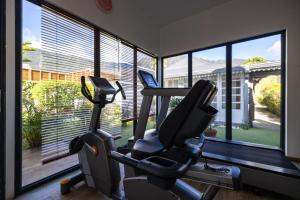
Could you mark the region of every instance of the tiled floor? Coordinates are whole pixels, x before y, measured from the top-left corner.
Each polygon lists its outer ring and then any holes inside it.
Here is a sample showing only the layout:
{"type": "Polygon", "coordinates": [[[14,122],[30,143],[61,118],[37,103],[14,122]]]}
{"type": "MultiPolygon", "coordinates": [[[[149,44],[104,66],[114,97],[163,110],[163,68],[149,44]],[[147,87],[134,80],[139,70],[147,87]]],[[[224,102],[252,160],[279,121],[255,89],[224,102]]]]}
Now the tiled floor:
{"type": "Polygon", "coordinates": [[[40,149],[32,149],[30,150],[23,150],[22,165],[22,185],[25,186],[29,184],[56,173],[66,169],[70,167],[70,166],[74,166],[78,164],[78,156],[76,155],[69,156],[55,161],[50,162],[46,164],[42,164],[42,158],[40,149]]]}
{"type": "MultiPolygon", "coordinates": [[[[96,200],[107,200],[110,199],[106,197],[100,193],[92,189],[87,187],[83,184],[79,184],[76,189],[69,194],[67,195],[61,195],[60,190],[60,182],[63,178],[57,180],[56,180],[42,186],[24,194],[15,199],[18,200],[69,200],[83,200],[81,199],[89,200],[87,199],[96,200]]],[[[80,172],[78,171],[68,175],[64,178],[68,178],[73,176],[80,172]]]]}
{"type": "Polygon", "coordinates": [[[298,162],[293,162],[296,167],[300,170],[300,163],[298,162]]]}
{"type": "MultiPolygon", "coordinates": [[[[96,191],[93,189],[89,188],[83,184],[81,184],[74,189],[70,194],[64,195],[60,195],[60,185],[59,183],[61,179],[50,182],[50,183],[35,189],[29,192],[18,197],[16,200],[84,200],[109,200],[109,198],[96,191]]],[[[249,191],[233,191],[229,190],[221,189],[216,196],[214,200],[222,200],[226,199],[235,200],[272,200],[279,199],[281,198],[276,198],[267,193],[263,194],[257,195],[249,191]]],[[[202,190],[206,187],[202,184],[198,184],[192,183],[195,188],[202,190]]],[[[74,176],[74,175],[79,172],[75,172],[65,177],[70,177],[74,176]]]]}

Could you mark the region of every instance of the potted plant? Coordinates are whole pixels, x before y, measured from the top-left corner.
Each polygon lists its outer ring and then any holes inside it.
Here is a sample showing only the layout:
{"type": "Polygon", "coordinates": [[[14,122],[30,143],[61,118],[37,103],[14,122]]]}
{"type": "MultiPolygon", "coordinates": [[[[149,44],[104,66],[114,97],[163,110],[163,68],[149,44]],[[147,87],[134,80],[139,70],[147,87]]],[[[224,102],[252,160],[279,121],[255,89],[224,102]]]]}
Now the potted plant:
{"type": "Polygon", "coordinates": [[[204,135],[207,137],[216,137],[217,133],[217,130],[211,127],[211,126],[210,124],[209,128],[208,128],[204,131],[204,135]]]}

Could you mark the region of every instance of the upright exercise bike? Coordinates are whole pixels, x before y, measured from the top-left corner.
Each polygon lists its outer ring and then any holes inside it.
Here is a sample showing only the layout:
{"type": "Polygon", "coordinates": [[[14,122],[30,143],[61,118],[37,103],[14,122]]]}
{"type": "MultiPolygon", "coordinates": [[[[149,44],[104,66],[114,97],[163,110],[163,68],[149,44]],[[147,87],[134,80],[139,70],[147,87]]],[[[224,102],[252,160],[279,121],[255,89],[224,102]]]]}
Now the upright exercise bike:
{"type": "MultiPolygon", "coordinates": [[[[94,88],[94,99],[86,84],[85,77],[81,76],[81,93],[94,105],[90,124],[88,132],[82,136],[78,136],[71,141],[69,147],[69,151],[70,155],[78,153],[78,156],[81,169],[81,173],[70,179],[65,179],[61,181],[61,193],[66,194],[70,192],[71,187],[84,180],[89,187],[96,188],[97,190],[104,191],[108,193],[119,184],[120,178],[119,167],[117,162],[109,162],[103,157],[103,153],[107,153],[104,146],[98,144],[103,144],[103,140],[107,139],[107,140],[111,139],[116,140],[120,138],[120,135],[111,135],[100,129],[98,129],[102,110],[106,105],[114,102],[116,95],[120,92],[123,98],[126,99],[124,91],[120,83],[116,81],[118,87],[117,91],[106,79],[92,76],[88,76],[94,88]],[[114,171],[116,176],[111,176],[106,171],[114,171]],[[107,184],[106,181],[109,181],[113,184],[107,184]],[[107,97],[110,95],[111,97],[108,101],[107,97]],[[93,162],[89,162],[89,160],[93,160],[93,162]]],[[[113,142],[109,144],[115,149],[113,142]]]]}

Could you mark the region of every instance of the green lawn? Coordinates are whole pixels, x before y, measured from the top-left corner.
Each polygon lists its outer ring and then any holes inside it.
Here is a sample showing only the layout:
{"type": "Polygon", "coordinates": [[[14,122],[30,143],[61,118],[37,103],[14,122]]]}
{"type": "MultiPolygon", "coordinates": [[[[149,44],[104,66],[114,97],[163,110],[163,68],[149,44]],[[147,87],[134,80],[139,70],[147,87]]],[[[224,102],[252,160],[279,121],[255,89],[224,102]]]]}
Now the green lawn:
{"type": "MultiPolygon", "coordinates": [[[[248,130],[240,129],[233,129],[233,140],[242,141],[260,144],[275,146],[279,147],[280,145],[280,131],[268,129],[258,128],[249,128],[248,130]]],[[[217,135],[218,138],[225,138],[225,128],[216,128],[218,132],[217,135]]]]}
{"type": "MultiPolygon", "coordinates": [[[[118,146],[122,146],[126,144],[127,144],[128,138],[132,137],[133,135],[133,122],[127,122],[127,125],[122,127],[121,131],[122,137],[122,138],[116,141],[116,145],[118,146]]],[[[155,128],[155,123],[154,119],[149,118],[146,129],[151,129],[155,128]]]]}
{"type": "MultiPolygon", "coordinates": [[[[237,129],[233,129],[233,140],[242,141],[253,143],[275,146],[279,147],[280,145],[280,131],[273,130],[269,129],[255,128],[250,128],[247,130],[236,128],[237,129]]],[[[127,125],[122,127],[122,138],[116,141],[117,146],[121,146],[127,144],[128,138],[129,138],[134,135],[133,134],[133,123],[128,121],[127,125]]],[[[217,127],[217,137],[220,138],[225,138],[225,128],[221,127],[217,127]]],[[[149,120],[147,125],[147,129],[151,129],[155,127],[155,123],[154,120],[149,120]]]]}

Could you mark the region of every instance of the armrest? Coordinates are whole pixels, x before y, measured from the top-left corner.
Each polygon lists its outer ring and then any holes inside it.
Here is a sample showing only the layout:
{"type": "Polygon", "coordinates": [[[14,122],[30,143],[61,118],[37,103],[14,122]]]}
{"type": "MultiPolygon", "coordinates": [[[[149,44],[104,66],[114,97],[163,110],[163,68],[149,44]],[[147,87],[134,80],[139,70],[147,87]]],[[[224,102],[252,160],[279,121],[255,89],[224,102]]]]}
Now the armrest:
{"type": "Polygon", "coordinates": [[[109,156],[115,160],[119,162],[135,168],[137,168],[138,164],[140,161],[137,160],[120,153],[115,151],[111,151],[109,156]]]}
{"type": "Polygon", "coordinates": [[[117,134],[119,135],[114,135],[112,136],[114,140],[117,140],[122,138],[121,134],[117,134]]]}
{"type": "Polygon", "coordinates": [[[148,174],[150,174],[158,177],[170,179],[176,179],[182,177],[183,175],[188,169],[192,163],[192,158],[188,159],[189,160],[185,163],[179,163],[177,162],[163,157],[155,156],[150,157],[143,160],[137,160],[122,154],[115,151],[110,152],[110,157],[117,161],[143,171],[148,174]]]}
{"type": "Polygon", "coordinates": [[[182,177],[183,175],[188,169],[192,163],[192,158],[188,159],[189,160],[185,163],[179,163],[175,161],[162,157],[157,156],[154,156],[147,158],[139,162],[137,167],[142,170],[152,175],[163,178],[172,179],[176,179],[182,177]]]}

